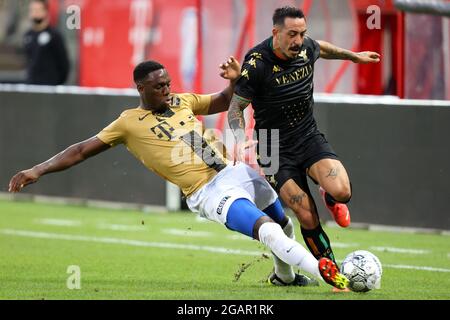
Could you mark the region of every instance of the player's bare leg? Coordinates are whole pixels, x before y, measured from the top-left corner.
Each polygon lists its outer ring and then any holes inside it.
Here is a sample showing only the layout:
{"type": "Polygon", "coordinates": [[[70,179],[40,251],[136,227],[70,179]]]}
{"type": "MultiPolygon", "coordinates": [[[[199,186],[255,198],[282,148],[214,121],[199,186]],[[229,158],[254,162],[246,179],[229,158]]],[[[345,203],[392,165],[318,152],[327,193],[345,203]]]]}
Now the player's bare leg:
{"type": "Polygon", "coordinates": [[[321,227],[316,207],[313,198],[303,191],[293,179],[290,179],[284,183],[280,190],[280,196],[286,205],[287,205],[292,209],[300,223],[302,235],[307,246],[312,254],[318,259],[322,257],[327,257],[334,261],[335,260],[329,239],[325,232],[321,227]]]}
{"type": "Polygon", "coordinates": [[[317,227],[319,223],[319,218],[313,201],[297,184],[293,179],[289,179],[291,180],[286,181],[280,189],[280,196],[286,205],[288,205],[293,211],[297,217],[302,226],[307,229],[312,229],[317,227]]]}
{"type": "Polygon", "coordinates": [[[342,227],[347,227],[350,223],[350,214],[346,203],[351,199],[351,186],[347,172],[341,162],[335,159],[322,159],[311,166],[308,172],[309,176],[313,178],[320,186],[320,191],[323,199],[327,207],[338,225],[342,227]]]}

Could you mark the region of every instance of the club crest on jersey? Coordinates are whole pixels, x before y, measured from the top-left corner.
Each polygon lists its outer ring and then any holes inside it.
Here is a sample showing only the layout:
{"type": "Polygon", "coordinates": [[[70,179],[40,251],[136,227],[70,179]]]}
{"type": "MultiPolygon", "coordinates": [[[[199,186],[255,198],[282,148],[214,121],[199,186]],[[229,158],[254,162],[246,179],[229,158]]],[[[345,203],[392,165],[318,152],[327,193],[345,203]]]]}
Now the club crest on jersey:
{"type": "Polygon", "coordinates": [[[181,103],[181,99],[177,96],[175,95],[171,97],[171,100],[170,105],[173,107],[180,107],[181,103]]]}
{"type": "Polygon", "coordinates": [[[307,50],[305,49],[301,51],[298,55],[298,57],[304,58],[303,59],[306,63],[309,60],[307,54],[307,50]]]}
{"type": "Polygon", "coordinates": [[[230,197],[231,196],[225,196],[220,202],[218,207],[216,211],[218,215],[221,215],[222,214],[223,208],[226,202],[230,197]]]}

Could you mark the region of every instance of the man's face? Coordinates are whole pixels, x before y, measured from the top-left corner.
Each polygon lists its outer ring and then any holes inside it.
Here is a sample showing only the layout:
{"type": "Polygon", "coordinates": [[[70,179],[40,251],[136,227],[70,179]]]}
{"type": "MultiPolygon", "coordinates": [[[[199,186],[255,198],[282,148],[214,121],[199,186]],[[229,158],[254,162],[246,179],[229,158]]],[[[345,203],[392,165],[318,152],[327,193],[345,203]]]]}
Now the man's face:
{"type": "Polygon", "coordinates": [[[48,13],[46,8],[44,4],[36,1],[31,1],[29,7],[29,16],[30,20],[34,22],[35,24],[39,24],[46,20],[48,16],[48,13]]]}
{"type": "Polygon", "coordinates": [[[307,28],[306,27],[306,22],[304,18],[288,18],[290,17],[286,18],[285,17],[284,26],[275,26],[273,30],[273,35],[276,41],[276,45],[284,56],[288,59],[295,59],[300,52],[300,49],[303,43],[307,28]]]}
{"type": "Polygon", "coordinates": [[[170,103],[170,87],[171,79],[168,73],[165,69],[160,69],[149,73],[147,78],[138,83],[137,88],[139,92],[145,107],[153,111],[162,111],[169,107],[170,103]]]}

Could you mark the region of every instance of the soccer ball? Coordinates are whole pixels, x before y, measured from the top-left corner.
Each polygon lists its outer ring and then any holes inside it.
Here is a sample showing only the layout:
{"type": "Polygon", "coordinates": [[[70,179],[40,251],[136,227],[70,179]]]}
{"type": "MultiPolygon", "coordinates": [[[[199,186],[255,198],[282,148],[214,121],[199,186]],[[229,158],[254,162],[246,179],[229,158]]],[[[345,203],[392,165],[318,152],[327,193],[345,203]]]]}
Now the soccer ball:
{"type": "Polygon", "coordinates": [[[347,255],[347,256],[342,263],[341,268],[341,272],[349,279],[349,289],[356,292],[366,292],[373,289],[379,289],[381,286],[382,266],[378,258],[370,252],[363,250],[357,250],[347,255]]]}

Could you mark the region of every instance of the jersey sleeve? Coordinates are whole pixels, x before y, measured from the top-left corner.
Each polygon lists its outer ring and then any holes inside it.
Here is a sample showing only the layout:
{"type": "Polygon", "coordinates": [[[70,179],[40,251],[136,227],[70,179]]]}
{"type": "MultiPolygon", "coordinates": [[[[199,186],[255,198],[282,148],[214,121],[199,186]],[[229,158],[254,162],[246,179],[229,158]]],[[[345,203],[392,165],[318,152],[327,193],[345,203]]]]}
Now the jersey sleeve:
{"type": "Polygon", "coordinates": [[[191,93],[185,93],[178,96],[185,102],[195,115],[206,115],[208,114],[211,101],[211,95],[203,95],[191,93]]]}
{"type": "Polygon", "coordinates": [[[257,95],[257,91],[262,87],[262,83],[261,79],[263,79],[264,67],[261,53],[255,52],[249,52],[246,56],[243,64],[241,70],[241,76],[236,83],[234,93],[241,97],[250,101],[257,95]]]}
{"type": "Polygon", "coordinates": [[[114,121],[97,134],[97,138],[103,142],[113,147],[117,145],[125,142],[126,132],[126,117],[122,114],[119,118],[114,121]]]}
{"type": "Polygon", "coordinates": [[[317,41],[312,39],[313,38],[305,37],[304,44],[308,49],[309,50],[312,57],[313,62],[315,62],[320,56],[320,45],[317,41]]]}

